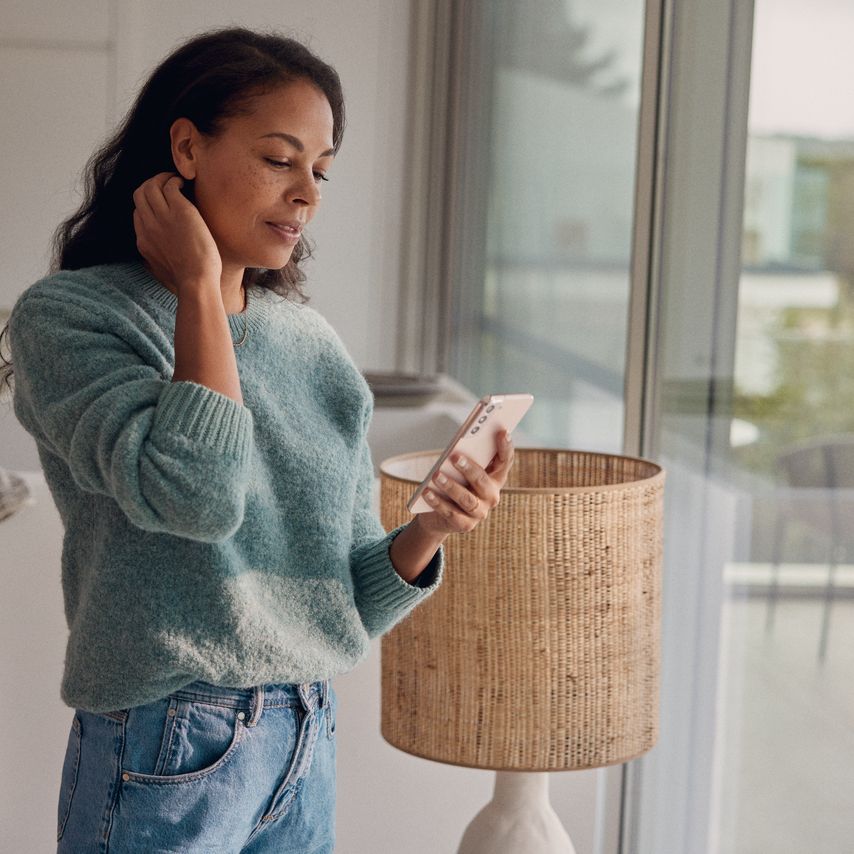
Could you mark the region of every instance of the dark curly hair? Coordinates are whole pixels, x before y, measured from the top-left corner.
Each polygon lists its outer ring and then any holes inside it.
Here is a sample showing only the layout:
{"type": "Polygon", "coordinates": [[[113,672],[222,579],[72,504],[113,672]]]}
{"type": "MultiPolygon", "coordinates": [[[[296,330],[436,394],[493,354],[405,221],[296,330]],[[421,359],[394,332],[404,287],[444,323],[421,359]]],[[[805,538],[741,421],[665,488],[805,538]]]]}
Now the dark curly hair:
{"type": "MultiPolygon", "coordinates": [[[[178,117],[188,117],[203,134],[216,137],[224,119],[249,111],[251,98],[294,80],[307,80],[319,88],[327,98],[333,115],[333,149],[337,153],[342,140],[345,121],[343,92],[337,72],[298,41],[272,32],[260,32],[236,26],[208,31],[188,39],[167,56],[152,73],[114,134],[91,156],[84,170],[85,196],[80,208],[57,228],[52,241],[51,272],[117,262],[141,261],[132,220],[134,190],[151,176],[164,171],[175,171],[169,129],[178,117]]],[[[246,269],[243,283],[261,285],[286,297],[295,291],[304,303],[307,299],[300,287],[306,278],[298,264],[312,252],[303,236],[295,247],[287,265],[280,269],[246,269]]],[[[11,390],[12,363],[1,354],[0,380],[11,390]]],[[[8,335],[8,322],[0,335],[8,335]]]]}

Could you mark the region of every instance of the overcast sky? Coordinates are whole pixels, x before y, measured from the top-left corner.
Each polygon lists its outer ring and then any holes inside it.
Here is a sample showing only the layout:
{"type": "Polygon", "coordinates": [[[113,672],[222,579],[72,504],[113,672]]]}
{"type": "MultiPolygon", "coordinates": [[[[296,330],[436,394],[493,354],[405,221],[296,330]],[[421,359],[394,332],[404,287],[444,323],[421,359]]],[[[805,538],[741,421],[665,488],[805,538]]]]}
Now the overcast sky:
{"type": "MultiPolygon", "coordinates": [[[[854,0],[755,0],[754,38],[750,99],[750,128],[753,133],[787,133],[830,138],[854,138],[854,0]]],[[[643,0],[565,0],[571,17],[577,23],[590,24],[592,32],[589,55],[596,55],[610,48],[618,49],[617,67],[633,83],[626,98],[637,104],[642,30],[643,0]]]]}
{"type": "Polygon", "coordinates": [[[854,0],[756,0],[750,111],[751,130],[755,132],[787,132],[831,138],[854,138],[854,0]]]}

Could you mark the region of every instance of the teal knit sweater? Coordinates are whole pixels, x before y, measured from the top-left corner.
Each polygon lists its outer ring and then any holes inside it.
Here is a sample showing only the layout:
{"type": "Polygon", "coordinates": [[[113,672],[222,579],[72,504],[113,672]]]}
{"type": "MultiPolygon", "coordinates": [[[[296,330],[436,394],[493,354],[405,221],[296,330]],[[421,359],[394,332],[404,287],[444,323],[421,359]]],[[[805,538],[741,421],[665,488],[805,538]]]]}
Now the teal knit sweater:
{"type": "Polygon", "coordinates": [[[235,344],[249,325],[246,343],[235,349],[244,404],[193,381],[172,382],[177,297],[138,264],[125,262],[56,273],[30,285],[16,301],[8,324],[14,371],[14,415],[36,441],[45,476],[63,523],[62,581],[68,636],[61,696],[66,705],[98,713],[150,702],[198,679],[226,686],[315,681],[349,671],[369,653],[370,639],[383,634],[439,587],[445,557],[441,547],[414,585],[402,580],[391,563],[388,546],[403,526],[387,534],[371,506],[373,468],[366,435],[373,409],[372,393],[333,329],[316,311],[257,286],[249,288],[246,312],[227,316],[235,344]]]}

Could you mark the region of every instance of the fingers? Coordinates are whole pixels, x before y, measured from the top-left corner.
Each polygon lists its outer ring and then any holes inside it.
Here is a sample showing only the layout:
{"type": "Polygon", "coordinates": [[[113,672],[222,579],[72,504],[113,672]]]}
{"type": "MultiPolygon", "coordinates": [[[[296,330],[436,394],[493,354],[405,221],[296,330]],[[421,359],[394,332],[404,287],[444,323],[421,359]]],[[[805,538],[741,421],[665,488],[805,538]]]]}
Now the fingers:
{"type": "Polygon", "coordinates": [[[171,207],[175,206],[190,205],[189,200],[181,193],[181,188],[184,184],[184,179],[179,175],[174,175],[163,185],[162,192],[164,198],[171,207]]]}
{"type": "Polygon", "coordinates": [[[489,465],[487,471],[490,475],[494,475],[499,472],[504,473],[504,479],[506,479],[506,475],[512,465],[515,453],[515,449],[509,433],[506,429],[499,437],[497,453],[489,465]]]}
{"type": "Polygon", "coordinates": [[[174,173],[160,173],[148,181],[149,186],[146,191],[146,197],[155,211],[162,216],[168,213],[170,209],[177,203],[176,195],[184,198],[180,192],[180,188],[183,183],[181,176],[174,173]]]}
{"type": "Polygon", "coordinates": [[[494,506],[498,503],[498,494],[503,481],[496,482],[485,469],[469,458],[457,453],[453,460],[455,467],[464,475],[475,495],[494,506]]]}
{"type": "Polygon", "coordinates": [[[506,481],[515,453],[509,434],[505,431],[499,439],[498,450],[488,470],[484,469],[473,461],[459,454],[454,456],[453,463],[468,481],[468,487],[439,471],[433,477],[432,481],[435,487],[424,491],[423,495],[435,512],[442,520],[441,524],[447,532],[469,532],[488,516],[492,509],[499,504],[501,488],[506,481]]]}
{"type": "Polygon", "coordinates": [[[170,205],[170,201],[183,183],[181,176],[173,172],[162,172],[153,176],[141,184],[133,193],[134,204],[144,216],[151,214],[162,216],[168,212],[170,205]]]}
{"type": "Polygon", "coordinates": [[[498,505],[500,487],[482,468],[472,461],[465,458],[458,457],[455,465],[462,471],[469,482],[471,490],[440,471],[434,475],[433,482],[437,485],[440,495],[445,496],[455,503],[465,514],[479,521],[485,518],[491,509],[498,505]]]}
{"type": "Polygon", "coordinates": [[[426,489],[423,494],[435,513],[443,519],[443,526],[447,532],[458,533],[470,532],[479,523],[480,519],[466,514],[453,502],[446,498],[441,496],[431,489],[426,489]]]}
{"type": "Polygon", "coordinates": [[[504,464],[509,464],[512,460],[515,452],[513,443],[510,437],[510,432],[505,430],[502,434],[499,440],[498,452],[498,456],[504,464]]]}
{"type": "Polygon", "coordinates": [[[187,201],[179,191],[184,181],[181,176],[173,172],[161,172],[144,181],[133,193],[134,208],[133,215],[133,222],[137,240],[137,248],[146,257],[152,246],[161,242],[162,238],[158,236],[164,228],[170,228],[170,217],[174,216],[178,197],[183,201],[187,201]]]}
{"type": "Polygon", "coordinates": [[[133,193],[134,208],[133,213],[133,222],[137,240],[137,248],[143,256],[147,258],[153,241],[156,241],[156,231],[157,225],[168,211],[168,206],[157,185],[167,173],[162,173],[144,182],[133,193]]]}
{"type": "Polygon", "coordinates": [[[458,506],[469,515],[475,515],[481,518],[485,517],[491,504],[479,497],[468,489],[451,478],[440,471],[432,478],[439,488],[440,492],[446,495],[455,502],[458,506]]]}
{"type": "Polygon", "coordinates": [[[150,219],[153,215],[151,204],[145,193],[147,181],[135,190],[132,197],[134,203],[135,211],[138,211],[143,220],[150,219]]]}

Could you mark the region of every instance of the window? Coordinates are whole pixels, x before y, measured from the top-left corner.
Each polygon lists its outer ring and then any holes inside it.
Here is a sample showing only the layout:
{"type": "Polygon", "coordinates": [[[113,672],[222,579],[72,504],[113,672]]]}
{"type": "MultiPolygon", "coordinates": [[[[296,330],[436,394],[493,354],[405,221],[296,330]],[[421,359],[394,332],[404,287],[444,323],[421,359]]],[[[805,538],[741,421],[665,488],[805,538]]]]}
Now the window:
{"type": "Polygon", "coordinates": [[[459,104],[460,150],[465,152],[464,188],[458,273],[452,284],[448,371],[478,395],[493,391],[531,391],[537,401],[524,421],[524,434],[544,444],[618,451],[623,443],[623,391],[643,20],[642,2],[537,2],[479,4],[477,73],[464,80],[459,104]]]}

